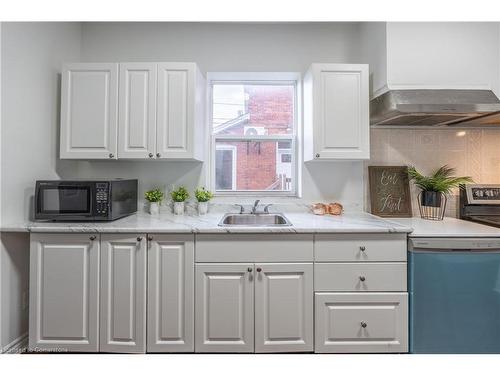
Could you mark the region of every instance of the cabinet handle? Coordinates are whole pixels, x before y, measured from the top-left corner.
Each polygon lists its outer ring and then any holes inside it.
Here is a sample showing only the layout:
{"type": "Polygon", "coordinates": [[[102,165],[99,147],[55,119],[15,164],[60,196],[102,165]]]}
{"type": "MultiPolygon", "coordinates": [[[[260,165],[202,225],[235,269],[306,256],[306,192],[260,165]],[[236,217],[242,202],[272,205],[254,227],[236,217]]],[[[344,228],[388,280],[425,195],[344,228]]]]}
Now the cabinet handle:
{"type": "Polygon", "coordinates": [[[142,241],[142,237],[137,237],[137,241],[140,242],[142,241]]]}
{"type": "Polygon", "coordinates": [[[359,279],[362,283],[363,282],[367,279],[363,276],[360,276],[359,279]]]}
{"type": "Polygon", "coordinates": [[[360,246],[359,248],[361,252],[364,252],[366,250],[365,246],[360,246]]]}
{"type": "Polygon", "coordinates": [[[96,236],[90,236],[90,240],[93,241],[96,239],[96,236]]]}
{"type": "Polygon", "coordinates": [[[255,269],[257,270],[256,271],[260,273],[262,270],[263,269],[259,267],[255,269]]]}
{"type": "Polygon", "coordinates": [[[247,270],[250,274],[253,270],[251,267],[248,267],[247,270]]]}
{"type": "Polygon", "coordinates": [[[114,154],[112,153],[110,153],[109,156],[110,160],[112,158],[114,158],[114,154]]]}
{"type": "Polygon", "coordinates": [[[153,236],[148,236],[148,240],[151,241],[153,240],[153,236]]]}
{"type": "Polygon", "coordinates": [[[153,158],[154,156],[154,154],[153,153],[149,153],[148,157],[149,155],[149,158],[153,158]]]}
{"type": "Polygon", "coordinates": [[[366,328],[367,327],[367,323],[363,321],[361,321],[360,324],[362,328],[366,328]]]}
{"type": "Polygon", "coordinates": [[[315,156],[316,158],[320,158],[320,154],[318,152],[315,156]]]}
{"type": "Polygon", "coordinates": [[[158,152],[156,155],[157,158],[160,158],[161,156],[160,152],[159,154],[158,152]]]}

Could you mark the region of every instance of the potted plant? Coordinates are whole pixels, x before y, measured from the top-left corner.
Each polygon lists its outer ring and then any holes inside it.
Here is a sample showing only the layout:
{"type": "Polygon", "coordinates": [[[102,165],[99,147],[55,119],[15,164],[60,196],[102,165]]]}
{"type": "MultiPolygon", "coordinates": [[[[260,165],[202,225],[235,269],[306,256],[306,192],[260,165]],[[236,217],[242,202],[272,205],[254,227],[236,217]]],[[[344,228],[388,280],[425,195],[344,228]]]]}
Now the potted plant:
{"type": "Polygon", "coordinates": [[[145,198],[149,203],[149,211],[151,215],[158,215],[159,213],[159,207],[164,197],[164,193],[159,189],[158,188],[145,192],[145,198]]]}
{"type": "Polygon", "coordinates": [[[172,191],[171,193],[171,197],[174,203],[174,214],[178,215],[182,215],[184,214],[185,206],[185,202],[189,197],[189,193],[185,187],[181,186],[177,189],[172,191]]]}
{"type": "Polygon", "coordinates": [[[421,216],[426,219],[437,219],[442,220],[446,204],[446,195],[450,193],[452,189],[464,183],[473,182],[472,178],[468,176],[460,177],[454,176],[456,170],[446,165],[444,165],[433,172],[430,176],[426,176],[417,171],[414,166],[409,166],[408,171],[409,179],[413,181],[417,187],[421,189],[418,200],[421,216]]]}
{"type": "Polygon", "coordinates": [[[213,197],[213,193],[207,190],[203,187],[202,187],[195,190],[195,196],[198,203],[198,211],[199,215],[203,215],[207,213],[208,211],[208,203],[213,197]]]}

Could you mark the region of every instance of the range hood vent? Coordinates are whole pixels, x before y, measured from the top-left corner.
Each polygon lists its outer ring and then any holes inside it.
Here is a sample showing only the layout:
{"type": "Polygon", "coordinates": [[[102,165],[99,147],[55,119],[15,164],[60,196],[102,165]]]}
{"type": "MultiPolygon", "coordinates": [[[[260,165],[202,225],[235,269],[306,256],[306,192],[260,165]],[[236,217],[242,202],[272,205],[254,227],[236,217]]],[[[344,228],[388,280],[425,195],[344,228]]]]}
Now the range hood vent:
{"type": "Polygon", "coordinates": [[[500,127],[500,101],[491,90],[454,90],[448,89],[444,90],[430,89],[413,89],[409,90],[391,90],[371,100],[370,105],[370,121],[372,126],[393,126],[404,127],[435,126],[490,126],[495,125],[500,127]]]}

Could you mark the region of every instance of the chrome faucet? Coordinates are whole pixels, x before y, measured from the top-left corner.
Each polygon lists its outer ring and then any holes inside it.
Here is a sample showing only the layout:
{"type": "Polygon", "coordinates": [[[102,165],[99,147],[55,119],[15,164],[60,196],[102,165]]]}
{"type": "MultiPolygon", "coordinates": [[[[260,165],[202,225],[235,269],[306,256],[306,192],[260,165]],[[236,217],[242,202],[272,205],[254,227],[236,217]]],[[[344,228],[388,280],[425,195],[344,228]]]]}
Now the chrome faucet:
{"type": "Polygon", "coordinates": [[[256,214],[257,212],[257,208],[260,202],[260,201],[258,198],[254,203],[254,204],[251,211],[252,214],[256,214]]]}

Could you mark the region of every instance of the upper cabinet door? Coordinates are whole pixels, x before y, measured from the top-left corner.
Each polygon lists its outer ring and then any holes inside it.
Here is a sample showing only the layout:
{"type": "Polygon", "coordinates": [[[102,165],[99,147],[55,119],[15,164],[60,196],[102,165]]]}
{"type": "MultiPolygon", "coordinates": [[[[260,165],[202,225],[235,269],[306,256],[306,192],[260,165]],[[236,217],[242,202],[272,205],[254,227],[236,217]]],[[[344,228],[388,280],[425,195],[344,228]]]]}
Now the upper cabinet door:
{"type": "Polygon", "coordinates": [[[148,240],[149,247],[148,262],[148,317],[147,352],[194,352],[194,235],[165,235],[153,234],[148,240]]]}
{"type": "Polygon", "coordinates": [[[156,68],[157,64],[153,63],[120,63],[119,88],[119,120],[118,143],[118,158],[154,158],[156,153],[155,149],[156,131],[156,68]]]}
{"type": "Polygon", "coordinates": [[[368,65],[352,64],[313,64],[307,73],[304,80],[304,140],[305,160],[326,160],[343,159],[352,160],[369,158],[369,98],[368,65]]]}
{"type": "Polygon", "coordinates": [[[44,234],[32,233],[31,238],[30,263],[30,308],[29,347],[34,350],[63,350],[79,352],[99,352],[99,326],[98,322],[99,296],[98,274],[99,266],[99,237],[92,234],[44,234]]]}
{"type": "Polygon", "coordinates": [[[200,139],[203,143],[204,138],[202,109],[203,105],[203,96],[202,77],[194,63],[158,63],[158,107],[157,130],[157,157],[167,159],[202,159],[202,155],[197,144],[200,139]]]}
{"type": "Polygon", "coordinates": [[[100,321],[100,351],[106,352],[139,353],[144,353],[146,348],[146,254],[147,242],[144,235],[119,234],[106,234],[101,236],[102,251],[101,256],[101,292],[100,321]]]}
{"type": "Polygon", "coordinates": [[[62,76],[62,83],[60,149],[60,158],[65,159],[115,159],[117,146],[118,76],[118,64],[106,63],[76,63],[64,65],[62,76]]]}
{"type": "Polygon", "coordinates": [[[196,264],[196,275],[195,350],[199,352],[254,352],[254,305],[253,264],[234,263],[220,264],[196,264]]]}
{"type": "Polygon", "coordinates": [[[273,264],[256,264],[255,283],[255,352],[298,352],[313,351],[313,263],[298,264],[275,263],[273,264]]]}

